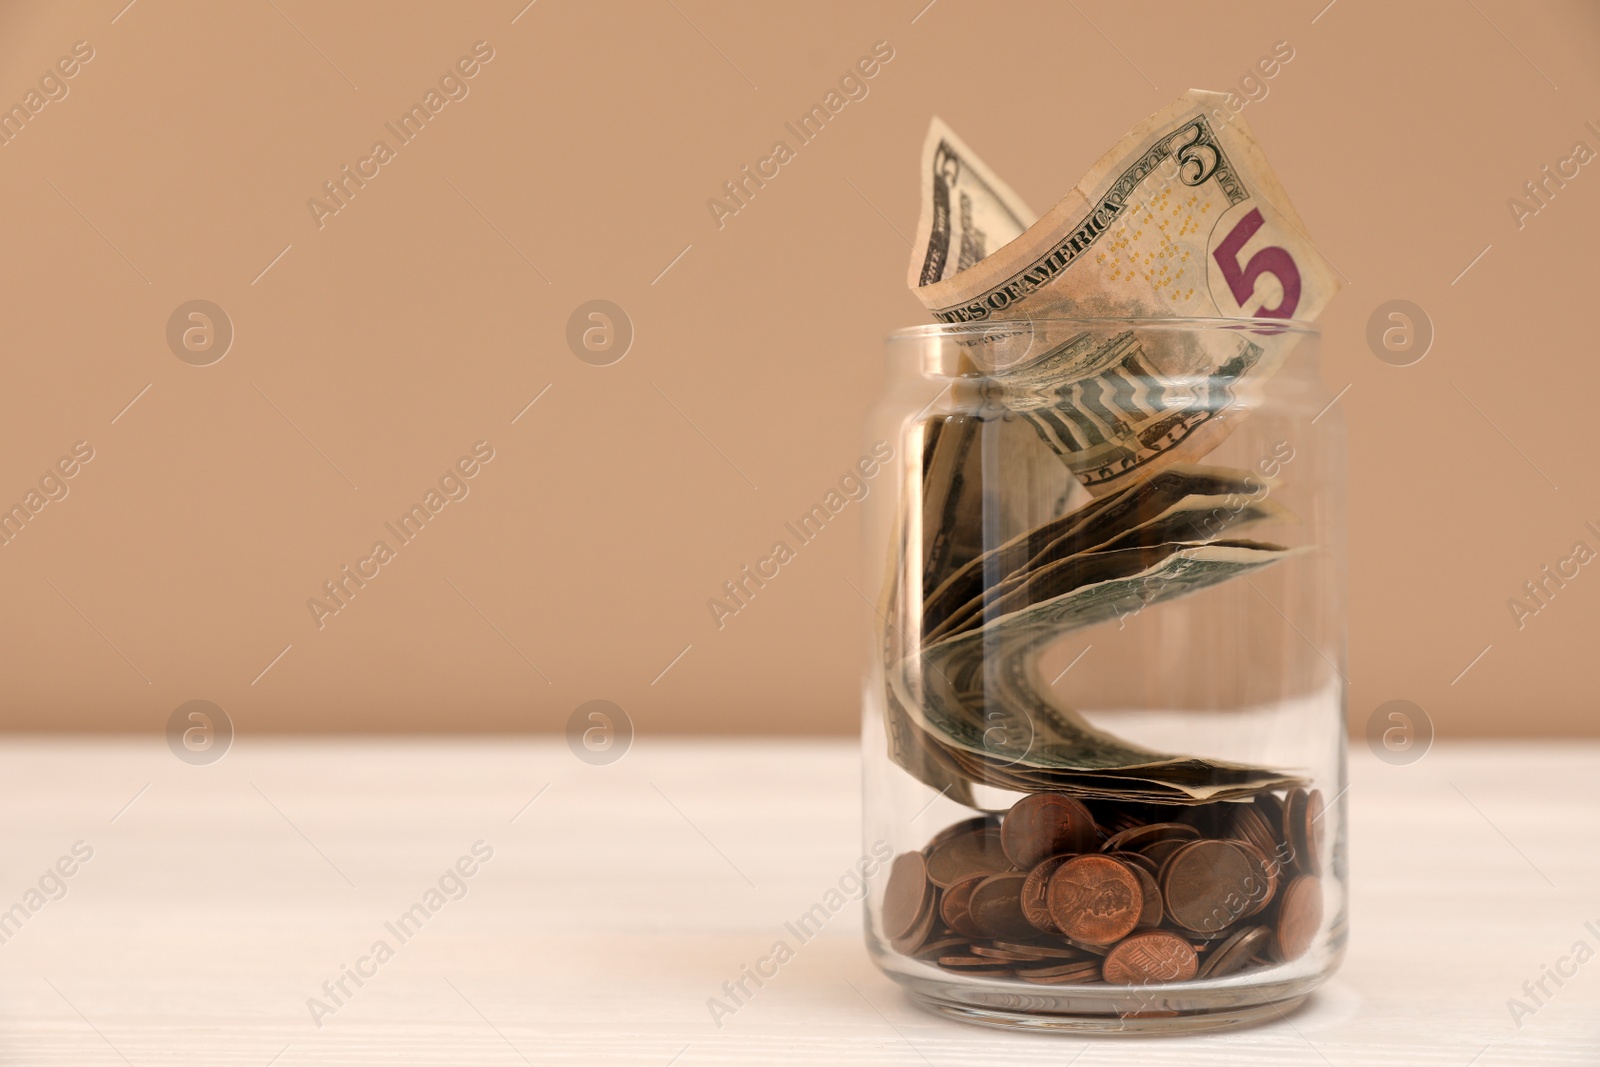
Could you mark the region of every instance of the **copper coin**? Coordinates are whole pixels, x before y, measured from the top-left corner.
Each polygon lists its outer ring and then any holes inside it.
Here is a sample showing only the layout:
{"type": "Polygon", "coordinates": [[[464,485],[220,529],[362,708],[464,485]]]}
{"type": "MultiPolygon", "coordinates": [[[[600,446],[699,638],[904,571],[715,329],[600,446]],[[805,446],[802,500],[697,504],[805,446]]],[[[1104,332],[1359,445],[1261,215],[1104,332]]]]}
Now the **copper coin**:
{"type": "Polygon", "coordinates": [[[1309,875],[1302,875],[1292,880],[1284,891],[1278,915],[1273,946],[1275,956],[1283,963],[1299,957],[1308,951],[1314,941],[1323,917],[1323,901],[1319,878],[1309,875]]]}
{"type": "Polygon", "coordinates": [[[1039,959],[1062,960],[1081,960],[1085,958],[1085,953],[1078,949],[1068,946],[1021,943],[1002,940],[995,940],[995,947],[1013,952],[1030,954],[1039,959]]]}
{"type": "Polygon", "coordinates": [[[1018,972],[1017,977],[1026,982],[1043,985],[1069,985],[1090,984],[1101,980],[1099,969],[1091,967],[1057,976],[1039,976],[1018,972]]]}
{"type": "Polygon", "coordinates": [[[1021,894],[1023,912],[1029,923],[1037,929],[1049,933],[1060,933],[1059,929],[1050,914],[1047,896],[1049,880],[1056,870],[1071,858],[1069,854],[1051,857],[1034,866],[1026,877],[1021,894]]]}
{"type": "Polygon", "coordinates": [[[934,834],[922,849],[924,855],[928,855],[937,846],[955,837],[987,828],[998,827],[998,817],[990,815],[981,815],[959,821],[943,828],[934,834]]]}
{"type": "Polygon", "coordinates": [[[1138,879],[1126,865],[1103,855],[1082,855],[1067,861],[1050,878],[1047,894],[1050,915],[1064,935],[1076,941],[1105,945],[1123,938],[1136,927],[1143,908],[1142,892],[1138,879]]]}
{"type": "Polygon", "coordinates": [[[1001,826],[1002,848],[1014,865],[1026,871],[1050,856],[1061,853],[1075,853],[1095,850],[1097,843],[1094,821],[1089,811],[1078,801],[1061,793],[1035,793],[1018,800],[1006,814],[1001,826]]]}
{"type": "Polygon", "coordinates": [[[1100,971],[1100,962],[1096,961],[1082,961],[1044,966],[1027,966],[1018,968],[1018,977],[1047,978],[1064,978],[1068,976],[1080,976],[1097,975],[1100,971]]]}
{"type": "Polygon", "coordinates": [[[945,955],[960,954],[955,950],[966,950],[969,946],[969,939],[956,937],[937,939],[919,948],[915,954],[919,957],[934,957],[945,955]]]}
{"type": "Polygon", "coordinates": [[[1180,935],[1164,930],[1152,930],[1130,936],[1115,946],[1105,960],[1103,966],[1103,977],[1109,983],[1125,985],[1187,981],[1197,975],[1198,959],[1192,946],[1180,935]]]}
{"type": "Polygon", "coordinates": [[[992,967],[996,965],[996,961],[985,957],[968,954],[955,954],[938,957],[938,962],[941,966],[952,967],[992,967]]]}
{"type": "Polygon", "coordinates": [[[918,952],[929,940],[933,933],[937,911],[937,895],[930,894],[922,912],[912,929],[904,936],[890,941],[891,948],[903,955],[912,955],[918,952]]]}
{"type": "Polygon", "coordinates": [[[999,829],[987,828],[953,836],[930,849],[926,863],[928,880],[941,888],[948,888],[957,882],[978,875],[988,875],[1009,870],[1011,866],[1001,847],[999,829]]]}
{"type": "Polygon", "coordinates": [[[1019,872],[993,875],[982,880],[972,892],[970,910],[973,923],[987,937],[995,938],[1028,936],[1036,930],[1023,913],[1021,891],[1027,876],[1019,872]]]}
{"type": "MultiPolygon", "coordinates": [[[[1003,965],[991,967],[968,967],[952,968],[952,973],[960,974],[964,977],[1005,978],[1013,977],[1015,972],[1008,966],[1003,965]]],[[[992,964],[997,961],[988,961],[992,964]]]]}
{"type": "Polygon", "coordinates": [[[1070,948],[1076,949],[1085,954],[1104,957],[1109,951],[1112,943],[1099,944],[1080,941],[1063,935],[1063,939],[1070,948]]]}
{"type": "Polygon", "coordinates": [[[1319,790],[1313,789],[1308,794],[1305,818],[1306,822],[1307,870],[1314,875],[1320,875],[1325,807],[1323,797],[1319,790]]]}
{"type": "Polygon", "coordinates": [[[892,941],[898,941],[911,934],[921,919],[933,890],[928,880],[926,864],[920,852],[906,852],[896,857],[891,866],[882,907],[882,923],[885,936],[892,941]]]}
{"type": "Polygon", "coordinates": [[[1039,958],[1031,954],[1023,952],[1017,952],[981,944],[972,944],[968,950],[971,955],[1009,962],[1025,962],[1034,963],[1039,962],[1039,958]]]}
{"type": "Polygon", "coordinates": [[[1173,853],[1191,843],[1192,839],[1179,839],[1169,838],[1152,843],[1142,848],[1139,853],[1157,866],[1158,871],[1165,862],[1173,853]]]}
{"type": "Polygon", "coordinates": [[[1167,839],[1193,840],[1201,836],[1196,828],[1187,824],[1169,822],[1138,826],[1118,833],[1107,839],[1100,851],[1106,852],[1125,851],[1143,852],[1147,846],[1167,839]]]}
{"type": "Polygon", "coordinates": [[[987,875],[976,875],[956,883],[944,891],[941,897],[939,910],[941,918],[956,934],[969,938],[979,937],[983,934],[970,915],[971,894],[987,875]]]}
{"type": "Polygon", "coordinates": [[[1301,873],[1311,873],[1309,865],[1312,861],[1308,855],[1310,850],[1306,839],[1308,796],[1306,790],[1295,788],[1289,791],[1285,798],[1282,819],[1282,837],[1289,847],[1292,867],[1301,873]]]}
{"type": "Polygon", "coordinates": [[[1144,825],[1144,820],[1125,809],[1119,808],[1110,815],[1108,823],[1104,823],[1113,836],[1118,833],[1144,825]]]}
{"type": "Polygon", "coordinates": [[[1132,867],[1140,867],[1153,876],[1158,873],[1159,867],[1154,860],[1141,853],[1124,851],[1108,853],[1111,858],[1116,859],[1132,867]]]}
{"type": "Polygon", "coordinates": [[[1247,967],[1256,954],[1270,942],[1273,930],[1264,926],[1254,926],[1238,930],[1209,953],[1199,969],[1197,976],[1202,979],[1225,977],[1238,972],[1247,967]]]}
{"type": "Polygon", "coordinates": [[[1187,930],[1211,934],[1225,929],[1239,919],[1249,905],[1247,894],[1255,869],[1243,850],[1226,840],[1208,839],[1190,843],[1172,856],[1163,874],[1161,883],[1168,917],[1187,930]]]}
{"type": "Polygon", "coordinates": [[[1283,808],[1283,801],[1274,793],[1259,793],[1254,800],[1254,804],[1259,810],[1263,818],[1269,827],[1277,827],[1281,825],[1283,808]]]}
{"type": "Polygon", "coordinates": [[[1240,805],[1234,815],[1232,826],[1232,837],[1250,842],[1277,867],[1282,862],[1278,855],[1279,843],[1277,836],[1263,817],[1259,809],[1253,805],[1240,805]]]}
{"type": "Polygon", "coordinates": [[[1137,927],[1153,927],[1160,924],[1164,916],[1163,898],[1156,878],[1141,867],[1129,864],[1129,868],[1139,882],[1144,905],[1137,919],[1137,927]]]}
{"type": "Polygon", "coordinates": [[[1265,910],[1273,900],[1279,887],[1279,866],[1271,861],[1251,842],[1240,840],[1231,840],[1232,844],[1244,853],[1251,864],[1254,873],[1247,891],[1247,904],[1242,913],[1243,917],[1253,916],[1265,910]]]}

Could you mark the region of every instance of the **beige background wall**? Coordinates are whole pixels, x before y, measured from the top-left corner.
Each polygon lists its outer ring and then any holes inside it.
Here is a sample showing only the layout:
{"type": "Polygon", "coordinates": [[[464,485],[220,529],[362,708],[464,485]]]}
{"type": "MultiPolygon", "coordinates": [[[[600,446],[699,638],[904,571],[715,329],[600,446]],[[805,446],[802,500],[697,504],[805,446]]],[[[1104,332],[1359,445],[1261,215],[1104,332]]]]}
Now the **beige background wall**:
{"type": "Polygon", "coordinates": [[[857,526],[848,515],[719,633],[705,602],[857,458],[860,417],[881,383],[880,335],[922,317],[901,283],[917,208],[916,155],[930,113],[948,120],[1039,209],[1048,206],[1128,127],[1190,86],[1230,88],[1280,40],[1296,54],[1245,111],[1325,254],[1350,281],[1326,319],[1325,376],[1351,421],[1351,719],[1394,697],[1418,701],[1445,735],[1594,733],[1600,572],[1587,569],[1519,632],[1506,601],[1600,521],[1592,397],[1600,390],[1595,323],[1600,164],[1590,164],[1520,229],[1506,201],[1582,140],[1600,152],[1600,7],[1573,2],[993,3],[959,0],[783,5],[677,0],[436,3],[94,1],[0,7],[0,102],[19,101],[80,40],[94,55],[0,152],[6,247],[0,259],[0,502],[17,502],[80,440],[94,456],[0,553],[0,724],[15,730],[159,730],[179,702],[204,697],[227,708],[240,731],[558,729],[583,700],[616,700],[644,731],[846,732],[857,720],[857,526]],[[880,40],[895,54],[857,101],[720,230],[705,203],[880,40]],[[319,631],[305,603],[480,440],[495,454],[429,528],[319,631]],[[370,146],[480,40],[494,51],[456,99],[320,227],[306,203],[370,146]],[[1363,338],[1372,310],[1397,297],[1422,305],[1438,332],[1429,356],[1409,368],[1380,363],[1363,338]],[[567,349],[568,315],[597,297],[624,307],[637,334],[621,363],[591,367],[567,349]],[[195,298],[224,308],[236,335],[220,363],[192,367],[168,349],[168,317],[195,298]]]}

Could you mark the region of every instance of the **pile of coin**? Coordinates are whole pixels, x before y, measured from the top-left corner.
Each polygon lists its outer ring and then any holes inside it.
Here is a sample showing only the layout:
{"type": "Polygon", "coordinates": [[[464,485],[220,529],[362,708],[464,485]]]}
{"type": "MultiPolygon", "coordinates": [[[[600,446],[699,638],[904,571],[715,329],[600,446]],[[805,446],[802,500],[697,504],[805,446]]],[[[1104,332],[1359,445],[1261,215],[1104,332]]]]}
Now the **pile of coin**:
{"type": "Polygon", "coordinates": [[[1260,793],[1251,800],[1180,807],[1078,800],[1063,793],[1034,793],[1020,799],[1003,815],[982,815],[951,825],[935,835],[922,850],[898,855],[891,866],[881,912],[883,932],[896,952],[960,974],[1054,985],[1103,982],[1130,985],[1222,978],[1250,968],[1293,960],[1308,951],[1322,922],[1321,860],[1323,799],[1318,791],[1293,788],[1282,794],[1260,793]]]}

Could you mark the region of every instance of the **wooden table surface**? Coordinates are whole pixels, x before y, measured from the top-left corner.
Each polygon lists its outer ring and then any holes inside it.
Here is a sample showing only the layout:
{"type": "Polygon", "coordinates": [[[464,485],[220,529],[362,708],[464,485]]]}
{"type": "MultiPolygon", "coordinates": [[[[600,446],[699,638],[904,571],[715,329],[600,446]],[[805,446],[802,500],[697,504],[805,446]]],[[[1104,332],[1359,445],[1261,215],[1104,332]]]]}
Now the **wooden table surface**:
{"type": "Polygon", "coordinates": [[[1415,765],[1394,767],[1352,752],[1352,941],[1342,972],[1289,1021],[1223,1035],[1175,1039],[1087,1039],[1016,1035],[946,1021],[918,1010],[866,958],[857,906],[846,907],[740,1010],[716,1024],[706,1002],[786,934],[783,925],[815,904],[860,855],[857,746],[789,741],[640,741],[617,764],[590,767],[558,740],[240,742],[213,766],[187,766],[157,741],[14,740],[0,747],[0,781],[9,823],[0,876],[0,1013],[0,1064],[210,1065],[606,1063],[685,1067],[704,1064],[1283,1064],[1481,1067],[1600,1063],[1600,961],[1571,956],[1578,941],[1600,950],[1600,744],[1437,746],[1415,765]],[[1572,974],[1537,1005],[1523,987],[1558,965],[1572,974]],[[369,975],[335,999],[323,990],[357,965],[369,975]],[[387,925],[421,903],[403,941],[387,925]],[[370,951],[382,939],[394,950],[380,962],[370,951]],[[1534,1010],[1514,1019],[1510,997],[1534,1010]]]}

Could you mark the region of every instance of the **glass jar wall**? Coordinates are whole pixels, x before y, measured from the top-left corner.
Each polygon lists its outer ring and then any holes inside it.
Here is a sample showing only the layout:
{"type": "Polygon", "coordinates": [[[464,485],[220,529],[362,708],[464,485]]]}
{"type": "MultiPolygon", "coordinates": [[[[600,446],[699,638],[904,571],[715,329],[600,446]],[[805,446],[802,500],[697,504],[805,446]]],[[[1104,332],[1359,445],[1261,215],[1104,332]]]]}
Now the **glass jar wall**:
{"type": "Polygon", "coordinates": [[[913,328],[890,337],[887,393],[870,418],[868,441],[895,456],[867,504],[868,587],[877,596],[863,713],[866,843],[889,845],[896,857],[867,897],[867,943],[876,963],[928,1008],[977,1022],[1045,1030],[1189,1030],[1234,1025],[1287,1012],[1337,967],[1345,942],[1343,456],[1341,419],[1317,379],[1315,328],[1278,320],[1037,320],[913,328]]]}

